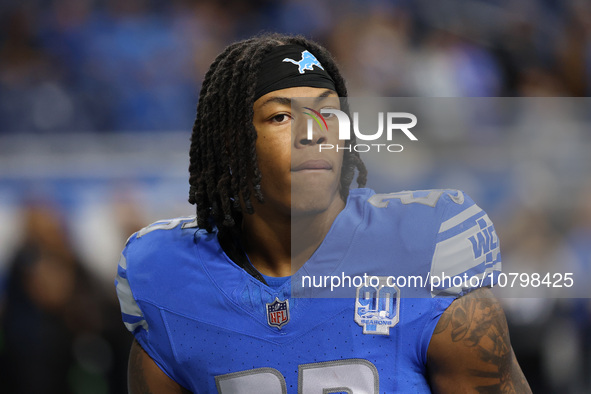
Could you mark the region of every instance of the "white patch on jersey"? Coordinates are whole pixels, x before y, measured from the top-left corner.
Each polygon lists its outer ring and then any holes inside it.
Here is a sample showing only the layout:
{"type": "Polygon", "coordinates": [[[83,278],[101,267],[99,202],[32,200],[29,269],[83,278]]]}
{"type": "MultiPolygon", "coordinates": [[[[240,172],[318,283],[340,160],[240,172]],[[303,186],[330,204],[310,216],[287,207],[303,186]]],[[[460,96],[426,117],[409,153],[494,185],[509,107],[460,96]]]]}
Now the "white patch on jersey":
{"type": "Polygon", "coordinates": [[[368,281],[367,286],[362,285],[358,287],[356,293],[354,319],[357,324],[363,327],[363,334],[384,335],[389,335],[390,328],[395,326],[399,321],[400,297],[400,289],[395,285],[389,287],[387,281],[388,277],[376,277],[380,280],[376,287],[371,286],[371,281],[368,281]]]}

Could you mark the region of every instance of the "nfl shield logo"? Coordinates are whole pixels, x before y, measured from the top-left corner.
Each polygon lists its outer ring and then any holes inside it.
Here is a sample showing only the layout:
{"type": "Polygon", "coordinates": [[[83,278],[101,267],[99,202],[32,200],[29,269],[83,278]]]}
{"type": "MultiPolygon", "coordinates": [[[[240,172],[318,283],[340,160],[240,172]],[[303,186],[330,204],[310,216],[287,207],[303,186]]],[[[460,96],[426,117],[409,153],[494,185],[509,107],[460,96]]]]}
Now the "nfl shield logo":
{"type": "Polygon", "coordinates": [[[280,330],[289,320],[289,307],[288,300],[281,301],[276,297],[274,302],[266,304],[267,316],[267,321],[270,326],[279,328],[280,330]]]}

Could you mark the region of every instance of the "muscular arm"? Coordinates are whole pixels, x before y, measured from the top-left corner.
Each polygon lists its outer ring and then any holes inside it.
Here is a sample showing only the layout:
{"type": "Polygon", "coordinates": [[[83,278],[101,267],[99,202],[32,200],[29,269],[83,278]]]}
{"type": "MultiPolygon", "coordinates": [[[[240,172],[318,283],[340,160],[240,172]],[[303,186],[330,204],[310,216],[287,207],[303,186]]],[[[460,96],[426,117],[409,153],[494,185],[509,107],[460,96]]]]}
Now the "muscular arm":
{"type": "Polygon", "coordinates": [[[130,352],[128,367],[128,392],[131,394],[184,394],[191,393],[171,379],[164,373],[134,339],[130,352]]]}
{"type": "Polygon", "coordinates": [[[433,392],[441,393],[531,393],[529,386],[517,362],[510,343],[507,325],[504,313],[499,303],[488,288],[481,288],[455,300],[442,315],[435,329],[428,350],[428,369],[433,392]]]}

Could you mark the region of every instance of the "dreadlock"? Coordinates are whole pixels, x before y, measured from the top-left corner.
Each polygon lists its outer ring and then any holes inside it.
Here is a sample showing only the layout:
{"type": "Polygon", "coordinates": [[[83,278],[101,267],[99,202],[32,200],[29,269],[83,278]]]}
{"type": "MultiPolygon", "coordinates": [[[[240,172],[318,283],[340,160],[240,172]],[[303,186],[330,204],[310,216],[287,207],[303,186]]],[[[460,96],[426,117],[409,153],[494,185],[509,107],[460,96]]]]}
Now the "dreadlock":
{"type": "MultiPolygon", "coordinates": [[[[330,53],[320,45],[301,36],[290,36],[278,34],[266,34],[230,45],[215,59],[205,76],[201,90],[191,139],[189,172],[190,179],[189,203],[197,205],[198,226],[212,232],[213,224],[228,229],[241,221],[242,214],[240,204],[240,197],[248,214],[254,213],[251,200],[252,193],[259,202],[264,202],[260,187],[261,175],[257,165],[256,144],[257,133],[253,124],[253,106],[259,66],[264,56],[277,46],[291,44],[303,46],[314,54],[334,81],[338,97],[347,97],[347,92],[344,81],[330,53]]],[[[346,199],[357,168],[357,183],[360,188],[366,185],[367,171],[357,152],[345,150],[340,185],[341,198],[346,199]]],[[[356,143],[354,135],[352,140],[346,142],[346,146],[356,143]]]]}

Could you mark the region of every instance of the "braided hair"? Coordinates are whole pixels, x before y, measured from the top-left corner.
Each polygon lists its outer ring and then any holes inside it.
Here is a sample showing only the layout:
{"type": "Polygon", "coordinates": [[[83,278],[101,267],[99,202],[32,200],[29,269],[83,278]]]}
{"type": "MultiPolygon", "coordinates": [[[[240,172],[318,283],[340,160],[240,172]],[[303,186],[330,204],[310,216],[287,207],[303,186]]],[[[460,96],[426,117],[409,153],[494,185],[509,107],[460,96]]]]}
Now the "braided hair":
{"type": "MultiPolygon", "coordinates": [[[[314,54],[334,81],[338,97],[347,97],[345,83],[330,53],[320,45],[301,36],[289,36],[274,33],[262,35],[230,45],[214,60],[204,78],[197,108],[197,114],[192,133],[190,152],[189,181],[190,185],[189,202],[197,206],[198,226],[212,233],[214,224],[221,230],[230,229],[240,222],[242,217],[240,198],[248,214],[255,212],[251,201],[252,195],[261,203],[265,200],[260,187],[261,175],[257,162],[256,145],[257,133],[253,124],[253,107],[259,66],[264,56],[277,46],[291,44],[303,46],[314,54]]],[[[357,183],[360,188],[366,185],[367,171],[357,152],[345,150],[340,183],[341,198],[346,199],[357,168],[357,183]]],[[[356,143],[354,137],[345,146],[356,143]]]]}

